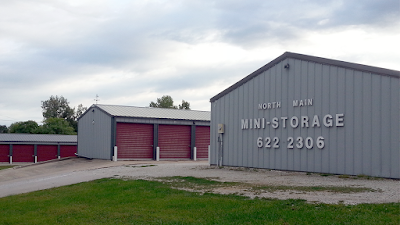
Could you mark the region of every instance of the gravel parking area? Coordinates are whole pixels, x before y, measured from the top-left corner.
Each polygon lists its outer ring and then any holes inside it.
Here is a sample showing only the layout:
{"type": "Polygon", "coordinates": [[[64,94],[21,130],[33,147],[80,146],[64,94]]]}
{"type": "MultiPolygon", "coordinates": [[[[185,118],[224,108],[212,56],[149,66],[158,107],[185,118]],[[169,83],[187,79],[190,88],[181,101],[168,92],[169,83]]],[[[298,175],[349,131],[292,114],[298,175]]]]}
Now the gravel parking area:
{"type": "Polygon", "coordinates": [[[364,177],[352,177],[344,178],[337,176],[322,176],[318,174],[309,174],[302,172],[295,172],[229,167],[221,168],[210,166],[204,161],[197,162],[191,161],[121,161],[115,162],[104,160],[89,160],[78,158],[69,159],[2,170],[0,172],[0,197],[39,190],[109,177],[122,177],[132,179],[154,179],[158,177],[181,176],[191,176],[229,182],[240,182],[247,185],[230,186],[213,189],[212,192],[226,194],[238,194],[253,197],[259,197],[283,199],[304,199],[311,202],[354,204],[367,203],[377,203],[400,202],[400,181],[398,180],[364,177]],[[367,188],[367,191],[348,193],[325,191],[283,190],[265,191],[254,191],[248,186],[261,186],[324,187],[346,187],[367,188]]]}

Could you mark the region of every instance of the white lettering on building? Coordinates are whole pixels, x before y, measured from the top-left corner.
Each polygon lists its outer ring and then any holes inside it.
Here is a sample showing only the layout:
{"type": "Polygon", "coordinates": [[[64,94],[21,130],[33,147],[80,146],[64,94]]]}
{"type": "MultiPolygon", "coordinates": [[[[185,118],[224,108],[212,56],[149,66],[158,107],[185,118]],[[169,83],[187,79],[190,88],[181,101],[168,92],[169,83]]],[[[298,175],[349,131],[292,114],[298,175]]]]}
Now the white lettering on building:
{"type": "MultiPolygon", "coordinates": [[[[321,127],[320,120],[320,116],[316,115],[310,116],[312,117],[307,116],[303,116],[297,117],[298,116],[286,117],[288,116],[282,117],[273,117],[270,121],[266,118],[259,118],[241,119],[240,123],[242,130],[253,129],[264,129],[270,126],[275,129],[280,128],[278,127],[286,128],[288,122],[291,128],[296,128],[300,127],[302,128],[317,127],[321,127]]],[[[323,126],[328,127],[326,128],[333,127],[344,127],[344,113],[340,113],[333,116],[329,114],[324,115],[322,118],[322,122],[323,126]]]]}
{"type": "Polygon", "coordinates": [[[293,107],[311,106],[313,105],[313,99],[306,99],[302,100],[293,100],[293,107]]]}
{"type": "Polygon", "coordinates": [[[258,109],[262,110],[273,109],[281,108],[281,102],[271,102],[267,103],[262,103],[258,104],[258,109]]]}

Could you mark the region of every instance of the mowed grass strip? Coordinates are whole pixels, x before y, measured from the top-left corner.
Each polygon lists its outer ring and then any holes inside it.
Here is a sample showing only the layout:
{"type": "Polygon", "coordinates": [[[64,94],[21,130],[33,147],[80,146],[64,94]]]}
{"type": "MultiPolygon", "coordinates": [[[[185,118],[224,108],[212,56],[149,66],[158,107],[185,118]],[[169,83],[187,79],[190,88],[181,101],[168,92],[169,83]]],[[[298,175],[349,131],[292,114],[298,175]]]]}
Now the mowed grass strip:
{"type": "Polygon", "coordinates": [[[142,224],[398,224],[400,217],[400,203],[380,204],[362,204],[353,206],[321,204],[309,204],[302,200],[251,199],[234,195],[202,194],[173,189],[167,184],[155,181],[111,179],[101,179],[99,180],[30,193],[0,198],[0,224],[7,224],[142,224]]]}
{"type": "Polygon", "coordinates": [[[16,166],[0,166],[0,170],[11,168],[16,166]]]}

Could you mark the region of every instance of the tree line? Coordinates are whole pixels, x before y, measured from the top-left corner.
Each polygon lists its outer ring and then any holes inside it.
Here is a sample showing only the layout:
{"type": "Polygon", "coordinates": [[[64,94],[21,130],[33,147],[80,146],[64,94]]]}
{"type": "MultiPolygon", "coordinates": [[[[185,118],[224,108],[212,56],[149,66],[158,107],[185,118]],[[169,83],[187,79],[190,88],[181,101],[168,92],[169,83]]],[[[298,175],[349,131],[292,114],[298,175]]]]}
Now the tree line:
{"type": "MultiPolygon", "coordinates": [[[[56,134],[73,135],[77,134],[78,128],[78,118],[88,109],[81,104],[78,105],[76,109],[70,107],[67,99],[62,96],[59,97],[57,96],[52,96],[47,100],[41,101],[41,105],[43,118],[43,124],[41,125],[32,120],[17,122],[13,123],[8,127],[4,125],[0,125],[0,133],[19,133],[42,134],[56,134]]],[[[156,102],[151,101],[149,107],[179,109],[190,110],[190,103],[184,100],[177,106],[175,106],[172,97],[168,95],[165,95],[160,98],[157,98],[156,102]]]]}
{"type": "Polygon", "coordinates": [[[76,135],[78,128],[78,123],[77,119],[88,109],[81,104],[77,106],[77,109],[70,107],[67,99],[62,96],[58,97],[56,94],[56,96],[52,96],[47,100],[41,101],[41,105],[43,118],[43,124],[39,125],[36,121],[31,120],[12,123],[9,127],[2,125],[0,127],[0,133],[19,133],[42,134],[55,134],[76,135]]]}

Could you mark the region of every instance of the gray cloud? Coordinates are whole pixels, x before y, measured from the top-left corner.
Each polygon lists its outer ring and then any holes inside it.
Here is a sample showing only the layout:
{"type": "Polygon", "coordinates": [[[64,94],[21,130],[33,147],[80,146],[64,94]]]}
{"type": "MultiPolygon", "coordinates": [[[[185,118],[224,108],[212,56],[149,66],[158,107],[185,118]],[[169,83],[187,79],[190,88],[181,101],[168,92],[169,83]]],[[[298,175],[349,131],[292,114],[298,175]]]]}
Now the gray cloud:
{"type": "MultiPolygon", "coordinates": [[[[0,88],[2,92],[0,116],[0,125],[4,123],[8,124],[10,115],[14,115],[15,119],[26,120],[33,118],[41,118],[40,101],[45,100],[52,95],[62,95],[71,101],[72,107],[81,103],[91,105],[96,94],[100,94],[103,103],[112,104],[129,104],[146,105],[160,95],[174,93],[176,101],[192,99],[200,104],[199,108],[208,108],[208,98],[216,94],[216,90],[210,88],[217,84],[221,84],[220,91],[268,62],[291,47],[306,46],[311,50],[304,54],[319,52],[310,41],[305,40],[310,33],[336,33],[354,26],[375,34],[399,34],[399,4],[398,0],[376,1],[323,1],[310,0],[290,1],[265,1],[261,0],[243,1],[188,1],[174,0],[166,2],[97,1],[89,2],[48,1],[44,0],[30,1],[0,1],[0,88]],[[269,49],[261,56],[250,56],[254,54],[260,54],[257,49],[269,49]],[[219,48],[209,47],[203,50],[201,46],[211,45],[216,46],[226,46],[219,48]],[[224,53],[228,49],[233,49],[231,53],[224,53]],[[235,57],[228,59],[232,54],[239,54],[235,57]],[[208,55],[214,60],[206,60],[208,55]],[[190,92],[194,96],[185,96],[190,92]],[[188,56],[191,51],[198,51],[188,56]],[[228,58],[219,58],[214,55],[228,58]]],[[[355,54],[345,54],[343,59],[358,59],[362,52],[355,54]]],[[[394,52],[387,61],[394,62],[399,56],[394,52]]]]}

